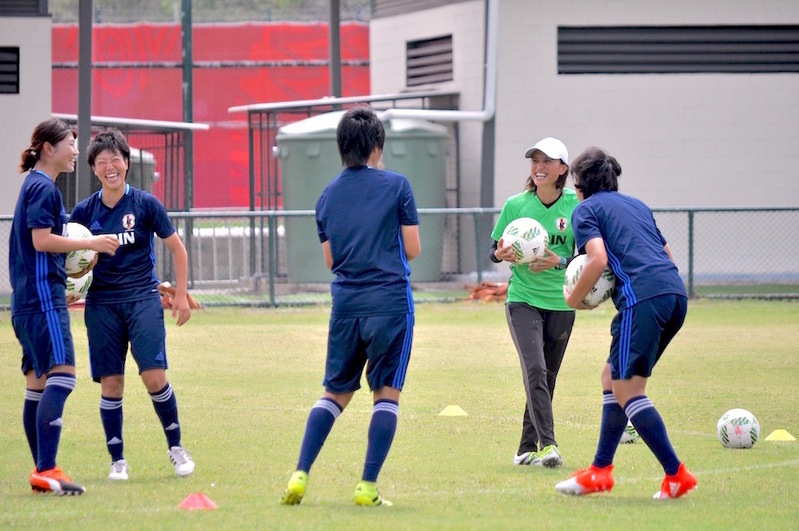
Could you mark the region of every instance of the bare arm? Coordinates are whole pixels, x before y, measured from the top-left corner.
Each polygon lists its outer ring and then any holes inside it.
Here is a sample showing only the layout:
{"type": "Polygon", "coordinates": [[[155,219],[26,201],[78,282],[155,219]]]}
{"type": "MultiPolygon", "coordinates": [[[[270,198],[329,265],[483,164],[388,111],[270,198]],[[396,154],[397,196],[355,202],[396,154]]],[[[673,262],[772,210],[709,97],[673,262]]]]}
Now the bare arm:
{"type": "Polygon", "coordinates": [[[671,261],[674,262],[674,258],[669,246],[667,242],[664,246],[664,248],[671,261]]]}
{"type": "Polygon", "coordinates": [[[328,269],[332,270],[333,264],[333,260],[332,253],[329,240],[326,240],[322,245],[325,263],[328,269]]]}
{"type": "Polygon", "coordinates": [[[176,281],[176,290],[172,304],[172,317],[176,319],[177,326],[181,326],[187,322],[191,316],[190,306],[187,297],[188,271],[188,255],[186,249],[176,231],[164,240],[166,246],[172,255],[175,267],[176,281]]]}
{"type": "Polygon", "coordinates": [[[69,238],[52,233],[50,228],[36,228],[31,230],[33,246],[38,252],[61,253],[66,253],[77,250],[88,249],[113,255],[119,246],[119,242],[115,235],[100,235],[89,238],[69,238]]]}
{"type": "Polygon", "coordinates": [[[402,241],[406,256],[409,261],[418,257],[421,252],[421,245],[418,225],[401,225],[401,231],[402,241]]]}
{"type": "Polygon", "coordinates": [[[585,247],[586,253],[588,258],[578,281],[570,294],[564,290],[567,305],[576,309],[589,309],[594,307],[585,305],[582,301],[599,279],[607,265],[607,256],[604,245],[604,240],[600,237],[596,237],[588,241],[585,247]]]}

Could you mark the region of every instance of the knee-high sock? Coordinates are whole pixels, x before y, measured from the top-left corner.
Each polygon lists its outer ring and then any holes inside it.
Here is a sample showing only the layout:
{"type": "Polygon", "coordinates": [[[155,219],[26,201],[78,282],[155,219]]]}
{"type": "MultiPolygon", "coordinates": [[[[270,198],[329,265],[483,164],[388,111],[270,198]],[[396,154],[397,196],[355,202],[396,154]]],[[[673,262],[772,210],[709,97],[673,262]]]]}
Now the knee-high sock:
{"type": "Polygon", "coordinates": [[[181,431],[178,419],[178,406],[174,391],[171,385],[168,382],[163,389],[154,393],[150,393],[154,408],[161,422],[167,441],[169,448],[176,446],[181,446],[181,431]]]}
{"type": "Polygon", "coordinates": [[[396,430],[398,418],[398,402],[385,399],[377,401],[374,405],[373,412],[368,432],[368,443],[362,480],[366,481],[375,482],[391,447],[396,430]]]}
{"type": "Polygon", "coordinates": [[[63,421],[62,416],[66,399],[76,386],[76,379],[74,375],[62,373],[49,374],[36,414],[37,432],[37,470],[42,471],[50,470],[56,466],[56,457],[58,449],[63,421]]]}
{"type": "Polygon", "coordinates": [[[30,389],[26,389],[23,413],[23,425],[35,466],[37,463],[38,448],[37,437],[37,425],[36,421],[37,411],[43,392],[30,389]]]}
{"type": "Polygon", "coordinates": [[[667,475],[675,475],[679,468],[680,462],[670,442],[664,422],[652,403],[644,394],[630,399],[625,407],[625,412],[643,440],[658,459],[667,475]]]}
{"type": "Polygon", "coordinates": [[[611,391],[603,391],[603,405],[599,439],[596,453],[594,458],[593,465],[601,468],[612,464],[618,444],[627,422],[627,417],[611,391]]]}
{"type": "Polygon", "coordinates": [[[106,437],[106,442],[107,448],[113,462],[117,461],[124,458],[124,446],[122,434],[123,418],[123,398],[112,398],[101,396],[100,403],[100,415],[106,437]]]}
{"type": "Polygon", "coordinates": [[[311,409],[308,416],[297,465],[296,469],[302,471],[309,472],[319,453],[336,420],[343,410],[336,402],[331,399],[324,397],[318,400],[311,409]]]}

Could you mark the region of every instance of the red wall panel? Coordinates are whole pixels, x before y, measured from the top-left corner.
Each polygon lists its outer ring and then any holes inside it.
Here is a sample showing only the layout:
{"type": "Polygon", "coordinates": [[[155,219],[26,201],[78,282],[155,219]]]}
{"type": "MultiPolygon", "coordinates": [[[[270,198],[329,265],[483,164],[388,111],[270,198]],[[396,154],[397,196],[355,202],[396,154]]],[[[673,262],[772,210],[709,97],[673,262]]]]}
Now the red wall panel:
{"type": "MultiPolygon", "coordinates": [[[[210,131],[195,133],[194,175],[195,187],[194,206],[200,208],[246,207],[249,203],[247,126],[245,113],[231,114],[226,109],[236,105],[322,98],[329,95],[329,69],[323,62],[329,57],[328,29],[325,23],[245,23],[233,24],[198,25],[193,28],[193,114],[195,122],[209,123],[210,131]],[[246,65],[258,61],[268,62],[269,66],[246,65]],[[209,66],[208,62],[222,62],[227,64],[209,66]]],[[[181,26],[171,24],[95,25],[93,34],[92,115],[174,121],[182,121],[181,26]]],[[[53,25],[53,113],[77,114],[78,96],[78,29],[76,25],[53,25]]],[[[342,96],[369,95],[368,26],[361,23],[346,23],[341,26],[341,54],[343,62],[356,62],[342,68],[342,96]]]]}

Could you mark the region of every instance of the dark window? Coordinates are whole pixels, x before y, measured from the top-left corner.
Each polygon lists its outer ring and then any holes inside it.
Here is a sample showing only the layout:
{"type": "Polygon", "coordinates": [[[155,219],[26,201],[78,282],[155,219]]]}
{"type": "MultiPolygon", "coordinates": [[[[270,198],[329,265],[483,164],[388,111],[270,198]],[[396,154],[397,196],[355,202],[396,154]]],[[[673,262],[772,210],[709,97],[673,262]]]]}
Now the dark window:
{"type": "Polygon", "coordinates": [[[48,0],[3,0],[0,3],[0,16],[48,16],[48,0]]]}
{"type": "Polygon", "coordinates": [[[799,25],[771,25],[767,26],[690,26],[626,27],[558,27],[558,74],[632,74],[655,73],[764,73],[799,72],[799,25]]]}
{"type": "Polygon", "coordinates": [[[19,94],[20,90],[19,73],[19,55],[20,57],[19,47],[0,47],[0,94],[19,94]]]}
{"type": "Polygon", "coordinates": [[[453,80],[453,50],[452,35],[444,37],[408,42],[406,48],[407,65],[406,72],[406,86],[410,87],[453,80]]]}

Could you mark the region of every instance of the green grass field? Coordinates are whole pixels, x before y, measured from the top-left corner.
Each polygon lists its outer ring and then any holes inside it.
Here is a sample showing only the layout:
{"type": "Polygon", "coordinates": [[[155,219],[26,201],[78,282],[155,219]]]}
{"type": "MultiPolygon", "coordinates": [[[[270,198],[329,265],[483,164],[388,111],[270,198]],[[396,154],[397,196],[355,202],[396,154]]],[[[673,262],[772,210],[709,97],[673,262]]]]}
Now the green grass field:
{"type": "Polygon", "coordinates": [[[307,495],[300,506],[284,507],[277,502],[295,465],[308,410],[320,395],[329,306],[263,310],[207,308],[181,328],[169,326],[170,379],[178,395],[185,446],[193,453],[198,468],[193,476],[179,480],[167,458],[165,440],[145,389],[136,376],[129,378],[124,404],[126,456],[131,466],[131,479],[124,484],[107,481],[109,463],[98,411],[99,386],[90,381],[82,314],[73,312],[73,329],[78,352],[79,385],[67,404],[58,464],[88,491],[78,499],[31,494],[27,478],[33,466],[20,422],[25,382],[19,372],[19,349],[7,313],[0,313],[0,379],[0,528],[128,528],[521,529],[795,529],[799,524],[799,442],[758,442],[752,450],[726,450],[716,440],[715,425],[722,412],[735,407],[750,409],[760,420],[762,439],[779,427],[799,438],[799,303],[777,301],[692,301],[686,325],[656,369],[647,392],[665,419],[678,454],[699,477],[699,489],[680,500],[652,501],[663,471],[643,443],[621,446],[616,457],[616,486],[612,493],[579,498],[561,496],[552,487],[575,469],[589,464],[595,449],[600,411],[599,372],[606,356],[612,307],[607,304],[592,312],[580,312],[561,372],[554,401],[557,438],[566,464],[558,470],[511,466],[521,430],[524,397],[518,358],[510,340],[501,303],[419,304],[413,353],[400,410],[400,421],[394,445],[380,476],[380,489],[395,507],[359,508],[350,501],[361,471],[372,401],[363,389],[339,419],[312,471],[307,495]],[[177,508],[186,495],[202,491],[219,505],[215,511],[185,511],[177,508]],[[447,405],[459,405],[469,416],[438,416],[447,405]]]}

